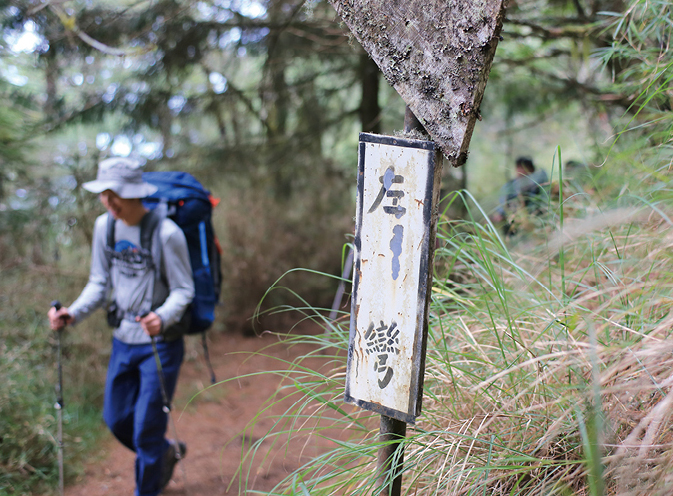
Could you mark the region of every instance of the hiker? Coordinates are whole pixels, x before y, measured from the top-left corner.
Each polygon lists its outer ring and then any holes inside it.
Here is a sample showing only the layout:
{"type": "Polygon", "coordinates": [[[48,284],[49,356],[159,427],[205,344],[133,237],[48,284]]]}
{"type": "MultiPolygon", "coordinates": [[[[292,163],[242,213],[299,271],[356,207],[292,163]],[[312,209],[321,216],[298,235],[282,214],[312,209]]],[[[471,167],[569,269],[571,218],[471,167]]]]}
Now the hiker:
{"type": "Polygon", "coordinates": [[[96,180],[82,184],[86,190],[97,194],[108,212],[98,217],[94,227],[89,281],[79,296],[69,307],[51,308],[48,315],[52,329],[59,330],[67,324],[77,324],[108,301],[109,288],[113,290],[113,303],[108,310],[108,323],[113,327],[112,350],[106,378],[103,417],[110,430],[121,443],[135,452],[136,496],[156,496],[163,490],[170,480],[176,463],[187,452],[184,443],[166,439],[167,414],[163,409],[162,387],[153,349],[154,339],[165,378],[165,387],[169,400],[173,395],[184,353],[184,343],[180,333],[176,332],[194,295],[194,286],[185,234],[173,221],[147,209],[141,200],[156,191],[157,187],[143,181],[141,164],[129,158],[110,158],[100,162],[96,180]],[[151,239],[151,250],[145,249],[143,240],[151,239]],[[160,258],[159,268],[155,269],[156,258],[160,258]]]}
{"type": "Polygon", "coordinates": [[[499,198],[499,204],[490,219],[495,223],[506,221],[503,228],[506,235],[514,234],[514,228],[511,216],[523,205],[529,212],[538,215],[541,211],[543,187],[548,183],[548,177],[544,170],[536,168],[532,160],[528,157],[518,157],[515,163],[516,169],[516,177],[508,182],[500,189],[499,198]]]}

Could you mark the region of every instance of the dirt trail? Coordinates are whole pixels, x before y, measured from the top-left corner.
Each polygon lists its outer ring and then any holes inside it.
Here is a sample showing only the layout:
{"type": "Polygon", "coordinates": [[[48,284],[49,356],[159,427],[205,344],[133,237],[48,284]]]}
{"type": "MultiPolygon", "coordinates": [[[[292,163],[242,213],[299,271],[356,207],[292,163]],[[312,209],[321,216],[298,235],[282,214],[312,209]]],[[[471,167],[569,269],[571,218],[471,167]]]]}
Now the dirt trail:
{"type": "MultiPolygon", "coordinates": [[[[162,494],[173,495],[207,496],[225,494],[245,494],[239,487],[240,478],[236,475],[240,465],[244,428],[259,411],[263,404],[279,388],[280,376],[270,373],[253,376],[247,375],[268,371],[275,371],[285,367],[281,360],[290,360],[311,350],[309,344],[291,347],[278,343],[278,338],[269,334],[259,337],[247,338],[237,334],[223,334],[215,336],[209,350],[218,381],[241,377],[202,392],[189,403],[190,399],[208,383],[209,376],[204,363],[200,339],[190,338],[173,405],[173,416],[179,436],[188,446],[187,456],[175,469],[173,479],[162,494]],[[179,465],[184,463],[184,473],[179,465]]],[[[85,472],[75,484],[66,488],[65,496],[105,496],[132,495],[134,488],[134,454],[119,444],[109,435],[85,468],[85,472]]],[[[274,447],[269,440],[264,443],[264,454],[270,448],[269,455],[264,461],[261,453],[249,474],[249,489],[268,491],[279,481],[311,456],[328,447],[325,440],[292,440],[292,449],[288,450],[285,442],[278,442],[274,447]]],[[[245,443],[259,439],[275,422],[274,416],[282,412],[292,401],[288,399],[263,415],[253,433],[245,433],[245,443]]],[[[324,363],[319,359],[311,359],[311,367],[320,367],[324,363]]]]}

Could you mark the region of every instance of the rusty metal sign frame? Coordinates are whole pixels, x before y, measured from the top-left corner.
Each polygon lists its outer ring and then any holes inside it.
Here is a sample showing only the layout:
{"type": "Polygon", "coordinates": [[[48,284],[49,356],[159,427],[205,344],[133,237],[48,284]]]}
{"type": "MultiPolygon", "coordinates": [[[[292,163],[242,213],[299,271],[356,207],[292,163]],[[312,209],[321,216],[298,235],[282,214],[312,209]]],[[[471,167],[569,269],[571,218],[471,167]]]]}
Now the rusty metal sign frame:
{"type": "Polygon", "coordinates": [[[433,142],[361,133],[359,145],[356,224],[354,274],[346,385],[344,400],[367,410],[405,422],[414,424],[416,418],[421,413],[427,339],[428,305],[432,281],[432,270],[441,170],[442,166],[440,153],[433,142]],[[420,200],[422,204],[423,231],[421,240],[414,240],[420,247],[420,261],[418,269],[418,286],[411,291],[416,291],[416,315],[413,342],[408,400],[405,408],[393,408],[371,398],[359,397],[357,384],[353,384],[353,369],[360,354],[365,354],[363,349],[358,350],[355,342],[362,342],[363,337],[358,338],[358,333],[362,334],[363,329],[358,331],[358,316],[361,299],[361,291],[363,239],[362,229],[365,206],[365,161],[367,146],[382,145],[427,151],[427,177],[417,179],[425,182],[424,197],[420,200]]]}

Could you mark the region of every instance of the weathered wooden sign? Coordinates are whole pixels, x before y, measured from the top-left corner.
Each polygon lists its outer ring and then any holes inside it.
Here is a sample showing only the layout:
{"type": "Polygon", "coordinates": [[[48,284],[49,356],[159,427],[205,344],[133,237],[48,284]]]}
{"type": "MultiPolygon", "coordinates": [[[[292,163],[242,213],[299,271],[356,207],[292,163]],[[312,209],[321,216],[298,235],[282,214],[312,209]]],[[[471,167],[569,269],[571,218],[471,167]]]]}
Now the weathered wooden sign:
{"type": "Polygon", "coordinates": [[[476,119],[480,118],[480,105],[498,42],[504,16],[504,0],[329,0],[355,37],[376,63],[388,81],[397,91],[454,166],[461,166],[467,158],[468,148],[476,119]]]}
{"type": "Polygon", "coordinates": [[[432,250],[435,238],[436,216],[441,170],[441,158],[431,141],[410,140],[362,133],[360,137],[358,187],[355,246],[355,266],[345,400],[366,409],[412,424],[421,410],[425,353],[427,337],[427,303],[431,284],[432,250]]]}

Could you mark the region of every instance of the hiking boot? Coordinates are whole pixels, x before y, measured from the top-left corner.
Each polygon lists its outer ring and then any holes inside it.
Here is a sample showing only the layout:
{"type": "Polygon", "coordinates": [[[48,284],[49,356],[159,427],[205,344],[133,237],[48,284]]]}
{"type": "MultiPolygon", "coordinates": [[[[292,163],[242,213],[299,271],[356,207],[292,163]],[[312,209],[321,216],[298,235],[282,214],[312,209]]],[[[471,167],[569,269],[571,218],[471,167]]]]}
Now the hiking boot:
{"type": "Polygon", "coordinates": [[[160,487],[162,491],[165,488],[171,480],[176,463],[186,455],[186,444],[183,442],[177,442],[171,439],[172,440],[168,440],[169,446],[164,454],[162,462],[161,480],[160,487]]]}

